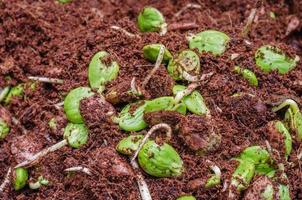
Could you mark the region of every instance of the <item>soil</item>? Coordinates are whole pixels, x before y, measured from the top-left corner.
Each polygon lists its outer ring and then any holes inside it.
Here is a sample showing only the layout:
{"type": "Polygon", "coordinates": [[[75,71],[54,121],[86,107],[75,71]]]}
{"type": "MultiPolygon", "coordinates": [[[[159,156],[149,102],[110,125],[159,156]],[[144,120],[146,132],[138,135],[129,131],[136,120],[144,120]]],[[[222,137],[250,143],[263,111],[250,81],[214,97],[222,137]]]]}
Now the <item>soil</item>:
{"type": "MultiPolygon", "coordinates": [[[[184,118],[172,113],[155,113],[144,117],[152,123],[162,120],[174,126],[185,120],[193,127],[202,127],[198,135],[203,134],[208,127],[213,127],[221,137],[220,145],[214,150],[198,156],[195,148],[189,148],[188,141],[184,140],[182,132],[175,128],[170,143],[179,153],[184,162],[185,172],[178,178],[154,178],[142,172],[154,200],[173,200],[184,194],[192,194],[198,199],[226,199],[227,194],[223,190],[223,184],[228,182],[237,163],[230,159],[235,157],[245,148],[252,145],[265,145],[267,124],[271,120],[279,120],[283,117],[271,112],[272,104],[286,98],[292,98],[302,105],[302,61],[296,68],[286,75],[280,75],[275,72],[266,75],[255,66],[254,53],[262,44],[271,44],[279,47],[290,55],[297,54],[302,58],[302,3],[298,0],[268,0],[260,5],[249,35],[244,39],[240,37],[240,33],[255,2],[251,0],[203,0],[190,1],[182,0],[157,1],[113,0],[75,0],[71,3],[62,5],[53,0],[1,0],[0,8],[0,87],[28,82],[27,76],[41,76],[64,79],[64,84],[36,83],[36,90],[26,89],[23,97],[16,97],[0,114],[13,116],[21,122],[14,125],[6,138],[0,142],[0,182],[2,182],[9,167],[15,165],[20,159],[62,140],[64,128],[67,122],[63,109],[55,105],[63,100],[68,91],[79,86],[88,86],[87,67],[91,58],[97,51],[106,50],[111,54],[110,59],[117,60],[120,66],[119,78],[108,85],[107,89],[122,84],[121,88],[129,87],[133,76],[140,84],[154,65],[143,58],[142,47],[150,43],[162,43],[174,54],[189,47],[185,36],[209,29],[215,29],[225,32],[232,38],[225,53],[219,58],[206,53],[200,54],[202,73],[215,72],[208,81],[203,82],[198,89],[203,96],[211,112],[211,120],[205,125],[203,118],[190,115],[184,118]],[[166,35],[160,37],[158,33],[139,33],[136,24],[136,18],[140,10],[147,5],[154,6],[162,12],[168,24],[183,23],[196,23],[184,28],[178,28],[175,24],[166,35]],[[219,166],[222,172],[222,184],[211,189],[200,187],[212,173],[207,160],[219,166]],[[259,81],[259,88],[252,87],[239,75],[232,71],[235,64],[255,71],[259,81]],[[177,17],[174,15],[189,3],[200,4],[201,9],[192,8],[185,10],[177,17]],[[112,24],[121,27],[137,36],[132,38],[120,31],[111,29],[112,24]],[[48,121],[54,117],[58,121],[56,129],[49,129],[48,121]],[[229,59],[234,52],[240,55],[234,60],[229,59]],[[276,19],[270,18],[270,12],[275,12],[276,19]],[[199,124],[190,124],[192,120],[199,124]],[[234,97],[238,93],[243,95],[234,97]]],[[[114,149],[119,140],[128,135],[112,122],[109,111],[120,111],[124,104],[137,98],[126,98],[113,108],[95,97],[81,101],[81,112],[89,129],[89,142],[80,149],[65,147],[47,156],[29,169],[30,177],[35,179],[41,175],[50,181],[49,185],[42,187],[38,190],[31,190],[27,187],[17,192],[10,186],[6,187],[0,199],[140,199],[134,173],[130,168],[128,158],[116,153],[114,149]],[[93,171],[92,177],[81,172],[66,174],[64,169],[80,165],[89,168],[93,171]]],[[[302,146],[294,140],[293,150],[288,160],[297,164],[293,166],[286,165],[285,171],[287,175],[292,199],[302,199],[302,175],[301,164],[296,157],[302,146]]],[[[145,88],[148,98],[173,94],[171,89],[175,83],[168,75],[163,65],[145,88]]],[[[240,195],[240,198],[248,198],[248,193],[240,195]]],[[[247,191],[254,192],[254,187],[247,191]]]]}

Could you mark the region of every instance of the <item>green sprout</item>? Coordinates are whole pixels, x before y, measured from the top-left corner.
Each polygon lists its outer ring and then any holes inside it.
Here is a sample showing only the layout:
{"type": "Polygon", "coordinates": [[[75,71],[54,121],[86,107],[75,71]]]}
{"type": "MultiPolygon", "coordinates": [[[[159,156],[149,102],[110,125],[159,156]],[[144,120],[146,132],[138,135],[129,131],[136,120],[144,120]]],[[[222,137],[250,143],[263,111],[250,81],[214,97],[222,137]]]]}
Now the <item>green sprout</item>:
{"type": "Polygon", "coordinates": [[[80,113],[80,101],[86,98],[93,96],[94,94],[89,87],[78,87],[78,88],[71,90],[65,98],[64,103],[64,110],[69,121],[73,122],[74,123],[82,123],[84,122],[82,117],[80,113]]]}
{"type": "MultiPolygon", "coordinates": [[[[199,92],[195,90],[190,94],[182,98],[182,102],[184,103],[188,110],[195,114],[200,115],[209,115],[210,113],[209,109],[208,109],[202,96],[199,92]]],[[[186,88],[185,86],[181,85],[175,85],[173,88],[173,94],[176,95],[180,92],[185,90],[186,88]]]]}
{"type": "Polygon", "coordinates": [[[49,181],[42,176],[39,176],[37,181],[33,183],[31,182],[29,182],[29,188],[34,190],[38,189],[42,186],[45,186],[49,184],[49,181]]]}
{"type": "Polygon", "coordinates": [[[117,62],[115,61],[107,61],[110,56],[108,52],[104,51],[100,51],[95,54],[92,58],[88,68],[88,77],[91,88],[96,89],[101,93],[105,88],[105,84],[113,80],[118,76],[119,70],[119,66],[117,62]]]}
{"type": "Polygon", "coordinates": [[[279,48],[272,46],[268,45],[264,45],[257,50],[255,54],[256,65],[263,71],[268,73],[273,71],[276,70],[281,74],[285,74],[287,73],[296,67],[297,63],[300,59],[299,56],[295,56],[295,58],[293,59],[285,55],[279,48]]]}
{"type": "Polygon", "coordinates": [[[85,125],[83,124],[78,124],[68,123],[64,130],[64,139],[66,139],[69,145],[74,148],[79,148],[83,145],[87,143],[88,137],[88,131],[85,125]]]}
{"type": "Polygon", "coordinates": [[[255,73],[248,69],[242,69],[238,66],[235,66],[234,68],[234,72],[236,72],[238,74],[242,75],[243,78],[248,81],[249,85],[257,87],[258,85],[258,80],[255,74],[255,73]]]}
{"type": "Polygon", "coordinates": [[[220,184],[221,182],[221,171],[219,167],[215,165],[212,165],[210,166],[211,170],[215,173],[206,181],[205,186],[205,188],[208,189],[220,184]]]}
{"type": "Polygon", "coordinates": [[[259,146],[250,146],[252,147],[248,147],[242,152],[241,153],[239,157],[241,160],[245,160],[250,162],[256,165],[265,163],[270,162],[270,155],[266,150],[259,146]]]}
{"type": "Polygon", "coordinates": [[[279,190],[278,195],[280,200],[291,200],[290,193],[288,185],[280,184],[279,186],[279,190]]]}
{"type": "Polygon", "coordinates": [[[160,11],[155,8],[151,7],[145,7],[139,14],[137,21],[138,21],[138,27],[141,32],[160,32],[161,35],[164,35],[167,31],[167,25],[165,22],[165,21],[164,17],[160,11]]]}
{"type": "Polygon", "coordinates": [[[9,128],[8,122],[7,124],[1,117],[0,119],[0,141],[4,139],[6,137],[10,130],[10,126],[9,128]]]}
{"type": "Polygon", "coordinates": [[[122,110],[119,115],[118,119],[117,119],[119,126],[122,130],[129,131],[138,131],[143,129],[147,127],[147,125],[145,121],[143,119],[144,111],[146,104],[145,102],[142,103],[144,104],[138,105],[142,102],[137,102],[139,103],[134,103],[126,105],[122,110]],[[132,106],[136,106],[139,105],[134,112],[133,113],[133,114],[130,113],[130,109],[132,106]]]}
{"type": "Polygon", "coordinates": [[[11,101],[13,97],[20,97],[22,96],[24,91],[23,84],[18,84],[20,85],[17,85],[11,88],[8,94],[7,93],[5,100],[4,98],[4,103],[7,104],[9,104],[11,101]]]}
{"type": "Polygon", "coordinates": [[[276,19],[276,14],[275,13],[271,11],[269,14],[269,15],[272,19],[276,19]]]}
{"type": "Polygon", "coordinates": [[[142,135],[131,135],[121,140],[116,147],[116,149],[119,153],[130,156],[134,154],[135,151],[139,148],[139,144],[140,144],[144,136],[142,135]]]}
{"type": "Polygon", "coordinates": [[[200,61],[199,57],[194,51],[190,50],[184,50],[179,53],[175,59],[171,60],[170,61],[167,69],[168,69],[169,74],[176,80],[180,80],[197,81],[197,77],[200,73],[200,61]]]}
{"type": "Polygon", "coordinates": [[[184,170],[183,166],[183,162],[176,150],[173,147],[166,143],[159,145],[154,141],[147,141],[139,152],[138,155],[138,160],[139,164],[145,172],[153,176],[158,177],[169,177],[180,176],[184,170]]]}
{"type": "Polygon", "coordinates": [[[205,52],[209,52],[216,56],[224,53],[226,49],[227,44],[230,40],[229,36],[222,32],[221,32],[214,30],[208,30],[201,32],[191,37],[189,37],[189,48],[192,49],[196,48],[198,49],[200,53],[205,52]]]}
{"type": "Polygon", "coordinates": [[[27,183],[28,177],[28,173],[27,169],[23,168],[19,167],[21,168],[16,168],[15,171],[13,180],[13,184],[14,188],[16,191],[22,189],[27,183]]]}
{"type": "MultiPolygon", "coordinates": [[[[143,47],[143,53],[145,58],[150,61],[154,63],[155,63],[159,54],[160,49],[162,45],[163,44],[148,44],[143,47]]],[[[163,62],[167,64],[173,58],[172,55],[167,48],[165,48],[163,58],[163,62]]]]}
{"type": "Polygon", "coordinates": [[[279,105],[273,108],[273,112],[277,112],[282,109],[288,107],[285,114],[284,122],[289,129],[293,132],[296,133],[296,138],[298,141],[302,141],[302,114],[300,110],[299,109],[298,105],[294,100],[290,99],[287,99],[279,105]]]}
{"type": "Polygon", "coordinates": [[[179,197],[175,200],[196,200],[196,198],[194,196],[190,195],[184,195],[179,197]]]}

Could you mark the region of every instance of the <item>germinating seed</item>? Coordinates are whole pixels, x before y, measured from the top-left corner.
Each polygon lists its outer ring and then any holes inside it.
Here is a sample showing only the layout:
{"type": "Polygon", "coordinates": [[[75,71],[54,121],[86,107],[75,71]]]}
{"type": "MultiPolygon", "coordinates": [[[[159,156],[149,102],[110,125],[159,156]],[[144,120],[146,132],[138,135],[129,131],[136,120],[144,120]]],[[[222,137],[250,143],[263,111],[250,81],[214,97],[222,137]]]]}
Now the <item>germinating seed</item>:
{"type": "Polygon", "coordinates": [[[10,128],[7,122],[4,121],[4,119],[0,118],[0,141],[4,139],[6,137],[10,130],[10,128]]]}
{"type": "Polygon", "coordinates": [[[89,87],[79,87],[70,91],[64,100],[64,110],[68,120],[74,123],[82,123],[84,122],[80,112],[80,101],[86,98],[93,96],[94,94],[89,87]]]}
{"type": "Polygon", "coordinates": [[[164,17],[160,11],[155,8],[151,7],[146,7],[139,13],[138,20],[138,27],[141,32],[160,32],[161,34],[165,34],[167,30],[167,25],[165,22],[165,21],[164,17]]]}
{"type": "Polygon", "coordinates": [[[68,123],[64,130],[64,139],[66,139],[69,145],[74,148],[79,148],[83,145],[87,143],[88,139],[88,130],[84,124],[78,124],[68,123]]]}
{"type": "Polygon", "coordinates": [[[103,92],[106,83],[115,79],[118,75],[119,70],[119,66],[117,62],[115,61],[107,60],[111,58],[110,57],[109,53],[105,51],[100,51],[95,54],[92,58],[88,68],[88,77],[91,88],[100,90],[99,91],[99,92],[103,92]]]}
{"type": "MultiPolygon", "coordinates": [[[[150,61],[154,63],[155,63],[157,59],[159,54],[160,48],[163,45],[161,44],[148,44],[143,47],[143,53],[145,58],[150,61]]],[[[166,47],[164,51],[163,61],[165,64],[169,63],[169,61],[173,58],[172,55],[166,47]]]]}
{"type": "Polygon", "coordinates": [[[13,184],[14,188],[16,191],[22,189],[27,183],[28,177],[28,173],[27,169],[20,167],[21,168],[16,168],[14,173],[13,176],[13,184]]]}

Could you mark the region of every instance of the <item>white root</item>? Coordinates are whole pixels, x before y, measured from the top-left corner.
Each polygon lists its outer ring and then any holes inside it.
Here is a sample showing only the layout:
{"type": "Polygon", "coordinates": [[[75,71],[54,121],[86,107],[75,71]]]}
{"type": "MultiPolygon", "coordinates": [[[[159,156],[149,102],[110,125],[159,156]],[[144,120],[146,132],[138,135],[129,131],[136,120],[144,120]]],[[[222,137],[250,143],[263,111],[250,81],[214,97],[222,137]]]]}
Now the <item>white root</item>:
{"type": "Polygon", "coordinates": [[[2,102],[4,100],[10,89],[10,86],[8,86],[2,89],[1,87],[0,90],[0,102],[2,102]]]}
{"type": "Polygon", "coordinates": [[[161,45],[157,59],[154,67],[148,75],[144,80],[142,83],[142,87],[144,88],[147,84],[151,78],[156,72],[159,68],[162,62],[164,56],[165,46],[163,45],[161,45]]]}
{"type": "Polygon", "coordinates": [[[11,168],[11,166],[8,170],[3,182],[2,183],[0,186],[0,193],[2,193],[5,188],[8,183],[9,185],[11,173],[12,172],[11,168]]]}
{"type": "Polygon", "coordinates": [[[196,82],[195,82],[193,83],[192,83],[184,90],[177,93],[174,99],[175,100],[175,104],[178,104],[183,98],[184,97],[192,93],[200,84],[196,82]]]}
{"type": "Polygon", "coordinates": [[[184,12],[184,11],[190,8],[201,9],[202,7],[198,4],[188,3],[190,4],[188,4],[180,10],[173,16],[178,17],[184,12]]]}
{"type": "Polygon", "coordinates": [[[69,143],[65,139],[61,141],[35,154],[26,160],[20,163],[13,168],[17,168],[31,165],[31,164],[40,159],[46,155],[51,152],[53,152],[67,145],[69,143]]]}
{"type": "Polygon", "coordinates": [[[221,172],[220,168],[211,161],[210,160],[206,160],[206,162],[210,164],[210,167],[212,171],[213,171],[216,176],[220,178],[221,176],[221,172]]]}
{"type": "Polygon", "coordinates": [[[28,79],[36,81],[48,83],[63,84],[64,82],[64,80],[55,78],[39,77],[40,76],[35,77],[37,76],[29,76],[28,79]]]}
{"type": "Polygon", "coordinates": [[[242,37],[246,37],[248,34],[250,30],[255,17],[257,12],[257,9],[255,8],[254,7],[251,11],[250,15],[248,17],[247,22],[242,31],[241,34],[242,37]]]}
{"type": "MultiPolygon", "coordinates": [[[[142,200],[152,200],[152,198],[148,188],[148,186],[144,179],[142,174],[138,171],[140,170],[136,170],[136,176],[137,182],[139,189],[139,190],[141,197],[142,200]]],[[[138,163],[135,160],[130,162],[132,167],[134,168],[132,169],[139,169],[138,163]]]]}
{"type": "Polygon", "coordinates": [[[161,129],[165,129],[166,130],[166,134],[167,140],[170,140],[172,136],[172,130],[171,128],[168,124],[164,123],[159,123],[161,124],[154,125],[147,133],[140,143],[138,148],[133,155],[133,157],[131,159],[131,163],[134,162],[139,152],[143,146],[146,142],[147,140],[152,134],[154,132],[157,130],[161,129]]]}
{"type": "Polygon", "coordinates": [[[88,168],[80,166],[78,166],[74,167],[68,168],[63,171],[68,172],[82,172],[86,174],[91,176],[92,174],[91,170],[88,168]]]}
{"type": "Polygon", "coordinates": [[[183,71],[182,76],[184,79],[190,82],[197,82],[199,80],[199,76],[193,76],[188,73],[185,71],[183,71]]]}
{"type": "Polygon", "coordinates": [[[200,81],[202,81],[210,77],[215,73],[211,72],[210,73],[204,74],[198,79],[198,82],[196,81],[190,84],[186,89],[182,91],[177,93],[174,99],[176,105],[178,103],[182,100],[182,98],[190,94],[200,85],[200,81]]]}
{"type": "Polygon", "coordinates": [[[136,78],[134,77],[131,81],[130,85],[131,93],[135,95],[141,95],[141,91],[139,89],[136,84],[136,78]]]}
{"type": "Polygon", "coordinates": [[[122,28],[118,26],[113,25],[111,26],[110,27],[110,28],[116,30],[120,31],[126,35],[131,38],[137,37],[141,37],[140,36],[129,32],[123,28],[122,28]]]}

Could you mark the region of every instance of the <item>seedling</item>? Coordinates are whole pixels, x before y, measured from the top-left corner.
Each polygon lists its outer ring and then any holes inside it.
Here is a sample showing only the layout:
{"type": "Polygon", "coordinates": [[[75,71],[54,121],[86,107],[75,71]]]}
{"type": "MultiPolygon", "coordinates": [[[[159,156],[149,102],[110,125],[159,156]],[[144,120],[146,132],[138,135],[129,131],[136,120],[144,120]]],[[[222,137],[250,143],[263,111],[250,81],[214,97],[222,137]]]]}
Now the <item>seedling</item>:
{"type": "Polygon", "coordinates": [[[164,17],[160,11],[155,8],[151,7],[145,7],[140,13],[138,17],[138,27],[141,32],[158,32],[161,34],[159,35],[164,35],[167,31],[167,25],[165,22],[165,21],[164,17]]]}
{"type": "Polygon", "coordinates": [[[238,66],[235,66],[234,68],[234,72],[238,74],[242,75],[243,78],[248,81],[249,85],[257,87],[258,85],[258,80],[255,74],[255,73],[248,69],[242,69],[238,66]]]}
{"type": "Polygon", "coordinates": [[[34,190],[38,189],[42,186],[45,186],[49,184],[49,181],[42,176],[39,176],[37,181],[33,183],[34,182],[29,182],[29,188],[34,190]]]}

